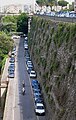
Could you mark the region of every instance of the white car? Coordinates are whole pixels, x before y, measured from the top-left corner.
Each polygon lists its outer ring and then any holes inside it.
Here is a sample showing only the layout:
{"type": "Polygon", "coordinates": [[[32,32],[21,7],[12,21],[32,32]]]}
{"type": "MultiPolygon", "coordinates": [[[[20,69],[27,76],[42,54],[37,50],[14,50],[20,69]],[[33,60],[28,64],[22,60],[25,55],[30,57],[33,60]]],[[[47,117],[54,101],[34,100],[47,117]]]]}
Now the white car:
{"type": "Polygon", "coordinates": [[[24,46],[25,50],[28,49],[28,44],[25,44],[24,46]]]}
{"type": "Polygon", "coordinates": [[[25,37],[25,40],[28,40],[28,37],[25,37]]]}
{"type": "Polygon", "coordinates": [[[32,65],[32,61],[30,60],[27,61],[27,66],[30,65],[32,65]]]}
{"type": "Polygon", "coordinates": [[[45,115],[45,109],[43,103],[37,103],[35,106],[35,111],[36,115],[45,115]]]}
{"type": "Polygon", "coordinates": [[[36,78],[37,76],[35,71],[33,69],[30,73],[30,78],[36,78]]]}

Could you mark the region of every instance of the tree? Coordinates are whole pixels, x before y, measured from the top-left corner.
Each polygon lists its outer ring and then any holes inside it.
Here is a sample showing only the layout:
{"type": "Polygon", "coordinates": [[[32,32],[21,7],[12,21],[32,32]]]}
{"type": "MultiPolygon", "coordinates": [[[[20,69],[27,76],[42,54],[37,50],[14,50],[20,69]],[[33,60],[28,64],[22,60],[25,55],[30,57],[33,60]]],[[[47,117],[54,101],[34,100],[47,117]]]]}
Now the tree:
{"type": "Polygon", "coordinates": [[[10,15],[3,17],[2,20],[3,23],[16,23],[17,21],[18,16],[13,16],[10,15]]]}
{"type": "Polygon", "coordinates": [[[36,1],[38,5],[39,4],[41,6],[46,5],[47,1],[48,0],[38,0],[36,1]]]}
{"type": "Polygon", "coordinates": [[[17,20],[17,32],[23,32],[25,34],[29,33],[28,32],[28,16],[24,13],[23,13],[20,15],[19,16],[17,20]]]}
{"type": "Polygon", "coordinates": [[[66,6],[67,6],[68,2],[64,0],[60,0],[59,2],[58,0],[58,5],[63,7],[66,6]]]}
{"type": "Polygon", "coordinates": [[[3,60],[10,50],[12,50],[14,42],[13,44],[13,42],[9,36],[6,36],[8,35],[3,32],[0,32],[0,71],[1,73],[1,69],[3,65],[3,61],[2,63],[3,60]]]}
{"type": "Polygon", "coordinates": [[[9,15],[2,18],[2,26],[1,30],[4,31],[6,32],[4,33],[15,32],[16,32],[17,26],[17,20],[18,16],[11,16],[9,15]]]}

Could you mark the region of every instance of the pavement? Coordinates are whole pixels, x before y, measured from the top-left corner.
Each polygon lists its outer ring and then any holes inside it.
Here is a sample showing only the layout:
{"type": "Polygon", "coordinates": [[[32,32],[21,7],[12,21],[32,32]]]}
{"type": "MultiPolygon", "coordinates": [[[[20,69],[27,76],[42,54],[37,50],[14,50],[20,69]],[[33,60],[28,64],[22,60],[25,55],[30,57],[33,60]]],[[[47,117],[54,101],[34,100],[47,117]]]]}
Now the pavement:
{"type": "MultiPolygon", "coordinates": [[[[13,113],[12,115],[13,111],[13,102],[14,96],[13,98],[14,94],[14,88],[12,87],[14,87],[13,83],[13,79],[10,79],[6,76],[8,76],[8,70],[9,62],[9,58],[7,58],[6,61],[5,65],[1,79],[1,86],[6,86],[7,80],[9,82],[7,90],[6,100],[5,105],[3,117],[3,120],[12,120],[13,115],[12,117],[13,113]],[[9,114],[8,115],[8,113],[9,113],[9,114]]],[[[1,101],[2,99],[2,97],[4,93],[6,90],[6,88],[1,88],[1,101]]],[[[2,112],[0,112],[0,120],[2,120],[2,112]]],[[[2,103],[3,101],[0,102],[2,103]]]]}
{"type": "MultiPolygon", "coordinates": [[[[1,80],[2,84],[1,82],[1,86],[6,84],[6,81],[9,81],[8,86],[6,98],[5,106],[4,111],[3,120],[12,120],[11,117],[12,119],[13,105],[13,101],[14,97],[13,99],[14,94],[14,90],[13,85],[14,87],[13,83],[13,79],[10,79],[6,76],[8,76],[8,70],[9,62],[9,58],[7,58],[3,72],[1,80]],[[9,113],[9,114],[8,115],[8,113],[9,113]]],[[[7,88],[1,88],[1,96],[2,96],[6,89],[7,88]]]]}
{"type": "MultiPolygon", "coordinates": [[[[12,113],[11,115],[12,111],[13,107],[12,107],[13,93],[14,95],[13,91],[14,90],[10,88],[12,88],[13,81],[9,80],[7,76],[8,76],[8,70],[9,62],[9,58],[7,58],[6,61],[5,65],[1,79],[1,86],[5,86],[6,85],[6,81],[9,81],[7,92],[5,106],[4,111],[3,120],[10,120],[12,113]],[[9,114],[8,115],[8,113],[9,113],[9,114]]],[[[6,88],[1,88],[1,99],[3,95],[3,94],[6,90],[6,88]]],[[[1,103],[3,102],[2,100],[1,103]]]]}
{"type": "Polygon", "coordinates": [[[2,110],[2,107],[3,107],[3,100],[5,99],[3,98],[4,96],[3,95],[6,90],[6,87],[7,85],[6,85],[6,81],[8,81],[8,79],[7,79],[7,72],[6,71],[8,70],[8,62],[9,62],[9,58],[6,59],[6,62],[4,67],[4,69],[1,77],[1,87],[3,87],[3,88],[1,88],[1,91],[0,91],[1,93],[0,93],[1,94],[1,108],[0,108],[0,120],[2,120],[2,116],[3,116],[3,110],[2,110]],[[5,88],[4,88],[5,87],[5,88]]]}

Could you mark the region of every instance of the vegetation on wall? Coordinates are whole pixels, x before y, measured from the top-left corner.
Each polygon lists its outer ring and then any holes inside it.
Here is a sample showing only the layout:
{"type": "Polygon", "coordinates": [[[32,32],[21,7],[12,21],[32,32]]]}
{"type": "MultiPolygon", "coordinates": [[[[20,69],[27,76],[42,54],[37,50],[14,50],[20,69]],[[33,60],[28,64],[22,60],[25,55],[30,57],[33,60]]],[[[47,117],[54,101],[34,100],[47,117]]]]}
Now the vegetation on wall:
{"type": "Polygon", "coordinates": [[[72,115],[75,115],[75,107],[75,99],[74,94],[72,94],[72,91],[75,91],[75,77],[76,67],[75,63],[76,55],[76,24],[74,23],[58,23],[40,18],[41,17],[34,17],[32,18],[31,29],[28,40],[31,55],[34,63],[35,64],[35,68],[38,74],[39,79],[41,83],[44,88],[46,95],[44,98],[48,99],[50,110],[48,110],[48,111],[50,115],[50,111],[52,112],[53,116],[51,116],[47,119],[52,119],[59,120],[66,119],[66,114],[68,114],[68,116],[67,120],[70,119],[70,120],[76,117],[72,115]],[[67,107],[68,104],[68,109],[69,109],[67,113],[66,111],[67,107]],[[70,100],[72,104],[69,103],[70,100]],[[72,112],[72,108],[73,108],[73,110],[72,112]],[[71,105],[73,104],[73,106],[71,105]],[[54,115],[54,119],[53,117],[54,115]]]}

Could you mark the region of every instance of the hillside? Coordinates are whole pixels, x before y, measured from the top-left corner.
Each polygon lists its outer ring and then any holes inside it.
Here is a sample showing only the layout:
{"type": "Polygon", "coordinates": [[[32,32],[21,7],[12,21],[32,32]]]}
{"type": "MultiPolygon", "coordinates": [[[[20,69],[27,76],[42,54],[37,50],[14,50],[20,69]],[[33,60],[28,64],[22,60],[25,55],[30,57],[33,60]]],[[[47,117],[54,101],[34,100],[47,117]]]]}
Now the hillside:
{"type": "Polygon", "coordinates": [[[39,80],[42,86],[42,90],[44,94],[45,104],[46,102],[46,107],[47,113],[46,111],[47,120],[76,120],[76,24],[72,23],[63,23],[53,22],[49,20],[44,20],[40,18],[36,17],[34,17],[32,18],[31,27],[31,31],[29,35],[29,43],[31,56],[33,61],[35,65],[35,70],[37,71],[38,77],[39,80]]]}

